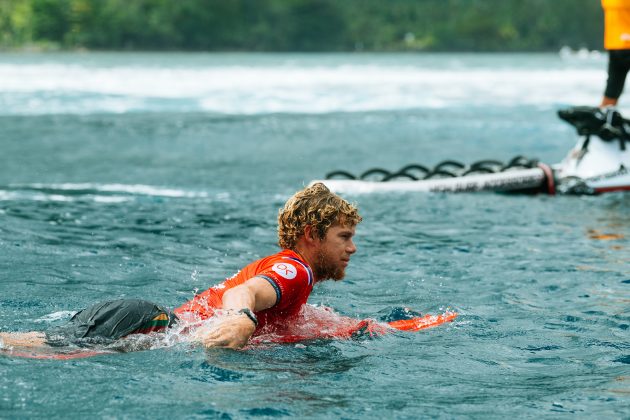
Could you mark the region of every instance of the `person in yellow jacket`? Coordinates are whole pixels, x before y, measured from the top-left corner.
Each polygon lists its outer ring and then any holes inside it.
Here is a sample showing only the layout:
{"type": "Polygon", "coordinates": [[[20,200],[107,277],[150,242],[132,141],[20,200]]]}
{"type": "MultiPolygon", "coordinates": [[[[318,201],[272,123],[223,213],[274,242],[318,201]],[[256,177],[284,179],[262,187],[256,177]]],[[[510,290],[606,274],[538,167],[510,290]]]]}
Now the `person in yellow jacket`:
{"type": "Polygon", "coordinates": [[[608,74],[608,78],[605,91],[600,107],[612,106],[616,106],[619,98],[623,90],[627,73],[630,69],[630,0],[602,0],[602,6],[604,11],[605,21],[604,48],[609,51],[608,74]]]}

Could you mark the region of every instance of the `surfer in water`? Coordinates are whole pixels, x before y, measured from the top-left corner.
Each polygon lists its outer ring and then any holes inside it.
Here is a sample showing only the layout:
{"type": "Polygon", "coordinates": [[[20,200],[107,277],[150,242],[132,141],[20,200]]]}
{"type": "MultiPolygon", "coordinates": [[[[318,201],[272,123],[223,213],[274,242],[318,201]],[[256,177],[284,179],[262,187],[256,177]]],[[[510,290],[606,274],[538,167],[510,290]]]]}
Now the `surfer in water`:
{"type": "Polygon", "coordinates": [[[332,192],[323,183],[317,183],[294,194],[278,212],[278,243],[282,249],[280,252],[253,262],[243,268],[235,275],[199,294],[172,312],[154,303],[136,299],[124,299],[98,303],[75,314],[66,325],[44,332],[0,333],[0,346],[11,347],[65,346],[71,344],[82,346],[107,343],[135,334],[164,331],[177,325],[189,331],[193,340],[207,347],[243,348],[258,331],[275,327],[281,328],[291,318],[297,316],[305,305],[315,283],[328,279],[341,280],[356,248],[353,241],[356,225],[362,221],[357,208],[332,192]],[[193,328],[214,317],[219,321],[203,328],[193,328]]]}

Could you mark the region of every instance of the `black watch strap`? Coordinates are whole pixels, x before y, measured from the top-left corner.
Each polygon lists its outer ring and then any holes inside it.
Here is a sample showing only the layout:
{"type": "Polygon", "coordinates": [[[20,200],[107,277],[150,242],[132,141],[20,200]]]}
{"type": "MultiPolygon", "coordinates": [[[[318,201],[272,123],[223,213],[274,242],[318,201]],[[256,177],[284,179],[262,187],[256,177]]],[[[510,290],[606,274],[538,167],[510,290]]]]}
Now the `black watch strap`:
{"type": "Polygon", "coordinates": [[[245,308],[241,309],[237,312],[244,314],[253,322],[256,327],[258,326],[258,320],[255,314],[248,308],[245,308]]]}

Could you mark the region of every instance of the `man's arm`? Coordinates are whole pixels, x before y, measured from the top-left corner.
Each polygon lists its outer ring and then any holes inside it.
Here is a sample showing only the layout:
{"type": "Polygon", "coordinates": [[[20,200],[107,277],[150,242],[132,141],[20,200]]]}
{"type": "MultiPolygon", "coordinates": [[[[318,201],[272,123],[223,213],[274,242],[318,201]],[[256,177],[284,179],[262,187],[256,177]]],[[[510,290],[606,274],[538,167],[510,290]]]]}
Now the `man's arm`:
{"type": "Polygon", "coordinates": [[[256,328],[256,324],[245,312],[238,312],[246,308],[252,311],[260,311],[270,308],[276,304],[277,296],[274,287],[265,279],[258,277],[253,277],[242,284],[226,291],[222,297],[223,310],[228,312],[228,316],[221,320],[217,326],[208,332],[204,331],[196,335],[196,339],[206,347],[216,347],[239,348],[244,347],[256,328]]]}

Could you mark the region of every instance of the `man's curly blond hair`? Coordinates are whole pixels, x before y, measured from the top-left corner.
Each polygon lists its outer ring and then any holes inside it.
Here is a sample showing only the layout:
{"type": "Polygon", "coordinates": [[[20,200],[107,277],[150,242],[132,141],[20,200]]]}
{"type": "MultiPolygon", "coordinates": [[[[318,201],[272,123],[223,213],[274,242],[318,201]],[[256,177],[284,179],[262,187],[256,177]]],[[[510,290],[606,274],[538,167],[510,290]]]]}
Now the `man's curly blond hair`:
{"type": "Polygon", "coordinates": [[[304,234],[304,228],[308,225],[312,226],[319,239],[323,239],[331,226],[337,223],[347,227],[355,227],[362,219],[356,207],[330,191],[323,183],[316,183],[294,194],[279,211],[278,220],[278,243],[281,248],[294,250],[299,237],[304,234]]]}

